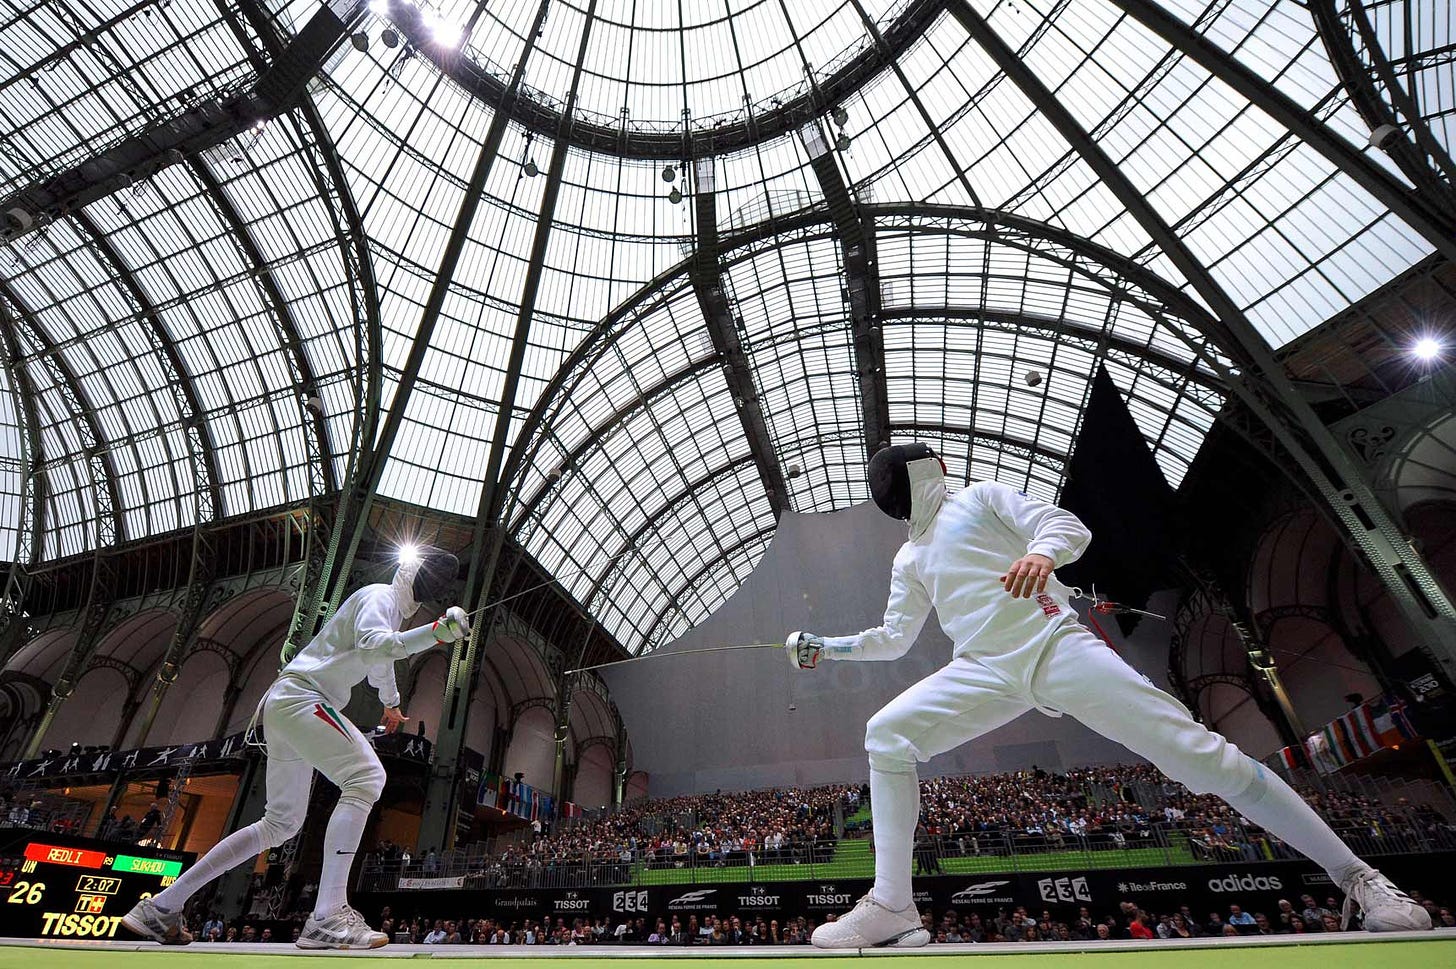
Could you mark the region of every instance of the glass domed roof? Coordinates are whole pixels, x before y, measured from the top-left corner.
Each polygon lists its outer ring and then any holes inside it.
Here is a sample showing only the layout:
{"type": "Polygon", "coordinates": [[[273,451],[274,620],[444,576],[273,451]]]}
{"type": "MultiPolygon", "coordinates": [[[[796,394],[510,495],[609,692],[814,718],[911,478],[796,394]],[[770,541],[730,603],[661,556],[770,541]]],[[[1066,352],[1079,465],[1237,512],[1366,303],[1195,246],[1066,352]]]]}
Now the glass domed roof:
{"type": "MultiPolygon", "coordinates": [[[[487,469],[499,466],[504,524],[629,650],[656,648],[713,611],[753,567],[784,511],[823,512],[864,500],[863,461],[879,440],[930,439],[958,478],[996,477],[1049,498],[1058,494],[1095,367],[1106,366],[1171,484],[1178,485],[1227,395],[1213,292],[1277,349],[1427,258],[1434,243],[1375,195],[1371,174],[1408,187],[1412,173],[1366,143],[1369,128],[1327,50],[1333,36],[1296,3],[1117,0],[441,0],[377,0],[295,110],[0,251],[0,305],[16,363],[0,372],[0,542],[18,548],[23,466],[39,468],[45,558],[189,526],[212,493],[219,517],[285,505],[340,484],[357,430],[360,375],[379,367],[383,413],[399,420],[380,493],[461,517],[480,513],[487,469]],[[376,348],[357,339],[370,306],[383,326],[376,348]],[[312,421],[298,402],[316,391],[326,416],[312,421]]],[[[199,100],[247,84],[315,12],[318,0],[113,2],[0,3],[0,187],[13,192],[199,100]]],[[[1443,144],[1456,90],[1430,73],[1452,38],[1431,3],[1366,4],[1396,66],[1422,78],[1417,109],[1443,144]]]]}

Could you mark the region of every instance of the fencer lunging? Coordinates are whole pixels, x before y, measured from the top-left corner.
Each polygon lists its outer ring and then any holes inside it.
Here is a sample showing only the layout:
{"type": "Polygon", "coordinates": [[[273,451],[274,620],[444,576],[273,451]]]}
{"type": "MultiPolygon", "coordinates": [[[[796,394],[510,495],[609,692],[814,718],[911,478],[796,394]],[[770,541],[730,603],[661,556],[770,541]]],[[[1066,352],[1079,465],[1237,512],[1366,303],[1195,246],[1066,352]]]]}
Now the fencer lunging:
{"type": "Polygon", "coordinates": [[[222,840],[165,890],[135,906],[122,920],[127,929],[164,944],[185,944],[191,940],[183,922],[183,907],[195,893],[227,871],[292,838],[303,824],[314,769],[338,786],[340,795],[325,832],[323,863],[315,907],[296,944],[309,949],[377,948],[388,942],[386,935],[373,931],[347,902],[347,881],[365,824],[384,786],[385,773],[376,754],[359,730],[338,712],[347,703],[353,687],[366,677],[386,708],[382,725],[391,732],[403,721],[393,663],[442,643],[456,642],[469,635],[468,616],[455,605],[434,622],[402,633],[398,630],[426,603],[438,609],[458,571],[458,559],[449,553],[429,549],[400,564],[391,582],[368,585],[348,597],[315,638],[286,665],[261,702],[261,718],[267,750],[265,815],[222,840]]]}
{"type": "Polygon", "coordinates": [[[1429,915],[1379,873],[1359,859],[1287,783],[1195,720],[1183,705],[1134,670],[1079,623],[1068,601],[1068,590],[1051,573],[1081,556],[1092,536],[1075,515],[997,482],[977,482],[953,496],[946,492],[943,463],[927,445],[907,443],[876,452],[867,469],[871,494],[883,512],[909,523],[909,538],[895,556],[883,625],[846,637],[824,637],[797,631],[787,641],[791,665],[804,670],[826,660],[894,660],[911,649],[933,606],[954,647],[952,662],[903,692],[870,719],[866,732],[876,865],[874,886],[851,913],[814,931],[813,943],[828,948],[925,945],[930,939],[913,904],[911,885],[913,839],[919,813],[918,764],[997,728],[1033,708],[1055,717],[1065,713],[1140,755],[1195,792],[1218,794],[1250,820],[1320,864],[1360,910],[1369,930],[1429,929],[1429,915]]]}

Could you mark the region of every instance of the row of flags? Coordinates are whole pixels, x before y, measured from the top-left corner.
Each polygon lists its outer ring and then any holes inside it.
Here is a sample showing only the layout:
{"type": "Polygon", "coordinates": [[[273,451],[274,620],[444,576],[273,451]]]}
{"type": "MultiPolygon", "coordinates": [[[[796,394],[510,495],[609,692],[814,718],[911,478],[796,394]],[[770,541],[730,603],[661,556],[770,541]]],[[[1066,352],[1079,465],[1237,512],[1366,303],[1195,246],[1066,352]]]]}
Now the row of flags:
{"type": "MultiPolygon", "coordinates": [[[[1306,738],[1303,747],[1309,763],[1322,773],[1332,773],[1353,762],[1385,749],[1416,738],[1418,734],[1408,716],[1405,701],[1380,697],[1363,703],[1306,738]]],[[[1301,765],[1293,747],[1284,747],[1278,755],[1286,767],[1293,769],[1301,765]]]]}
{"type": "MultiPolygon", "coordinates": [[[[552,797],[520,781],[498,775],[488,771],[481,771],[476,804],[511,814],[529,821],[543,820],[552,816],[554,805],[552,797]]],[[[566,808],[574,808],[574,805],[567,804],[566,808]]]]}

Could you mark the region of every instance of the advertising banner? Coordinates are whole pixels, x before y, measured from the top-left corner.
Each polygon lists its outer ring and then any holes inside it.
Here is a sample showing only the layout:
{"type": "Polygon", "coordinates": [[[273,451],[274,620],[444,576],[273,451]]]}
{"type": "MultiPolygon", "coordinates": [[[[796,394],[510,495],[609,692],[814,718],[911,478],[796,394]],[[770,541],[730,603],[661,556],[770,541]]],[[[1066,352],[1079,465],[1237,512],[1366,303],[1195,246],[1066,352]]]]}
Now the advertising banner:
{"type": "MultiPolygon", "coordinates": [[[[1275,912],[1280,898],[1298,903],[1301,894],[1313,894],[1320,903],[1339,894],[1323,871],[1309,861],[1296,860],[1143,868],[1070,869],[1056,872],[1008,872],[922,877],[914,880],[916,905],[942,915],[948,909],[994,916],[998,910],[1024,907],[1035,917],[1048,910],[1057,921],[1075,919],[1083,906],[1104,918],[1126,900],[1155,913],[1173,912],[1186,904],[1200,922],[1216,911],[1226,918],[1231,903],[1253,912],[1275,912]]],[[[525,888],[456,889],[439,883],[457,879],[405,879],[400,891],[359,895],[359,908],[368,915],[389,904],[396,916],[416,914],[430,918],[489,917],[511,921],[608,917],[611,921],[718,915],[822,918],[848,910],[873,884],[867,879],[635,887],[525,888]]],[[[1446,885],[1445,875],[1456,863],[1456,851],[1381,857],[1379,867],[1404,888],[1438,896],[1446,885]]]]}

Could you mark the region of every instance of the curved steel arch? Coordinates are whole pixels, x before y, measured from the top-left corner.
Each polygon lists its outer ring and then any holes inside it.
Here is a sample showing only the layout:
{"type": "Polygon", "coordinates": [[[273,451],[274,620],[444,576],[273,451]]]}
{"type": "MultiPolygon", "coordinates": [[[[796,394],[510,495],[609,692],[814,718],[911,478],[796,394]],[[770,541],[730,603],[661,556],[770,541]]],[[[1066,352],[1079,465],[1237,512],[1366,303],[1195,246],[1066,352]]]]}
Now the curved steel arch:
{"type": "MultiPolygon", "coordinates": [[[[1161,304],[1155,305],[1126,292],[1117,294],[1156,319],[1177,318],[1211,339],[1218,326],[1212,315],[1172,284],[1131,259],[1067,231],[1012,214],[965,206],[923,206],[903,204],[864,207],[866,219],[901,218],[911,221],[895,227],[927,234],[968,234],[926,220],[959,220],[1009,228],[1032,238],[1052,242],[1132,283],[1161,304]]],[[[693,265],[691,256],[658,276],[595,326],[570,355],[541,394],[517,435],[503,478],[510,482],[538,452],[548,435],[543,428],[594,363],[640,318],[655,298],[687,285],[693,265]]],[[[792,231],[821,226],[832,236],[835,222],[829,210],[820,208],[753,227],[723,240],[719,251],[728,263],[745,256],[735,255],[756,243],[784,238],[792,231]]],[[[1212,389],[1227,386],[1214,375],[1197,368],[1199,347],[1191,346],[1195,358],[1191,362],[1116,338],[1108,341],[1122,351],[1185,376],[1191,382],[1212,389]]],[[[1055,259],[1041,250],[1029,249],[1097,282],[1107,283],[1072,261],[1055,259]]],[[[885,320],[925,314],[920,308],[881,310],[885,320]]],[[[1025,249],[1017,240],[996,236],[997,243],[1025,249]]],[[[513,508],[506,515],[519,525],[527,519],[513,508]]],[[[543,497],[538,492],[529,502],[533,509],[543,497]]],[[[1076,324],[1065,324],[1068,334],[1076,324]]]]}
{"type": "MultiPolygon", "coordinates": [[[[1420,555],[1408,544],[1358,466],[1305,399],[1300,396],[1271,348],[1218,280],[1081,123],[967,0],[947,0],[951,13],[974,40],[1076,152],[1212,310],[1219,345],[1241,368],[1219,367],[1231,378],[1230,387],[1268,430],[1322,500],[1322,511],[1338,521],[1349,545],[1365,557],[1416,636],[1423,652],[1448,678],[1456,674],[1456,605],[1420,555]]],[[[1240,91],[1341,168],[1444,253],[1456,256],[1456,233],[1411,194],[1327,129],[1311,124],[1288,99],[1228,57],[1215,56],[1204,38],[1190,31],[1149,0],[1115,0],[1137,17],[1220,79],[1240,91]]]]}
{"type": "Polygon", "coordinates": [[[655,615],[651,624],[645,627],[647,631],[643,638],[643,652],[652,651],[648,648],[657,634],[659,628],[673,609],[678,607],[679,599],[721,563],[725,561],[734,553],[760,540],[776,530],[777,522],[772,525],[765,527],[724,549],[722,553],[697,571],[686,582],[679,586],[659,611],[655,615]]]}
{"type": "MultiPolygon", "coordinates": [[[[737,469],[754,460],[752,453],[734,459],[707,472],[675,493],[651,514],[646,515],[644,520],[621,545],[621,549],[607,561],[614,563],[637,545],[639,540],[659,524],[659,517],[669,511],[688,496],[700,490],[721,476],[737,469]]],[[[610,565],[594,583],[588,595],[582,600],[583,608],[588,609],[610,577],[617,572],[610,565]]],[[[665,582],[663,591],[667,591],[665,582]]]]}
{"type": "Polygon", "coordinates": [[[1247,694],[1263,712],[1262,704],[1254,683],[1250,678],[1242,674],[1228,673],[1213,673],[1200,675],[1187,682],[1190,700],[1189,706],[1196,709],[1203,693],[1212,686],[1221,685],[1231,686],[1247,694]]]}
{"type": "Polygon", "coordinates": [[[1027,458],[1032,463],[1039,464],[1061,473],[1065,471],[1065,466],[1071,455],[1049,449],[1039,443],[1026,441],[1013,436],[973,430],[958,426],[933,422],[910,422],[906,423],[891,423],[889,430],[936,434],[943,437],[962,440],[969,439],[973,444],[987,445],[997,450],[1027,458]]]}
{"type": "MultiPolygon", "coordinates": [[[[1445,211],[1404,186],[1281,91],[1152,0],[1110,0],[1116,6],[1217,79],[1227,85],[1346,174],[1449,259],[1456,258],[1456,221],[1445,211]]],[[[980,16],[970,9],[967,0],[947,0],[951,11],[979,41],[981,28],[989,29],[980,16]]],[[[1025,89],[1012,70],[1002,63],[1002,69],[1025,89]]],[[[1073,143],[1073,147],[1091,161],[1091,156],[1073,143]]],[[[995,59],[999,54],[982,44],[995,59]]]]}
{"type": "MultiPolygon", "coordinates": [[[[274,276],[273,269],[253,238],[251,228],[244,220],[203,158],[194,155],[185,162],[203,187],[227,225],[238,248],[255,269],[255,276],[271,307],[269,318],[278,329],[287,357],[291,360],[297,385],[292,389],[299,394],[315,390],[319,385],[299,327],[293,316],[290,305],[274,276]]],[[[327,427],[322,413],[309,410],[310,422],[316,453],[309,453],[310,477],[317,478],[325,493],[338,491],[327,427]]]]}
{"type": "Polygon", "coordinates": [[[22,328],[45,366],[50,370],[55,384],[77,426],[85,451],[80,455],[92,467],[97,549],[118,544],[125,540],[124,522],[120,513],[121,503],[114,463],[95,416],[95,408],[87,401],[76,376],[63,356],[55,351],[54,344],[7,281],[0,279],[0,324],[17,333],[22,328]]]}
{"type": "Polygon", "coordinates": [[[745,118],[729,123],[714,123],[713,117],[684,132],[682,124],[662,122],[661,130],[629,130],[629,122],[614,119],[612,123],[583,119],[576,111],[569,114],[503,80],[467,57],[443,52],[434,41],[419,9],[403,4],[391,11],[391,19],[419,54],[468,93],[531,132],[553,140],[563,138],[574,148],[626,158],[689,161],[749,148],[785,134],[822,115],[857,92],[917,43],[946,9],[944,0],[911,0],[873,45],[869,44],[829,78],[810,82],[802,93],[756,116],[751,109],[745,118]]]}
{"type": "Polygon", "coordinates": [[[584,751],[594,746],[604,746],[611,752],[614,763],[616,758],[618,742],[618,738],[614,736],[600,735],[594,735],[574,742],[574,753],[578,764],[584,751]]]}
{"type": "Polygon", "coordinates": [[[194,465],[193,471],[200,474],[202,480],[192,484],[196,498],[206,495],[208,504],[195,500],[194,512],[198,523],[211,521],[222,508],[220,481],[216,460],[216,446],[206,414],[196,390],[195,384],[177,349],[176,342],[163,324],[157,309],[135,275],[108,238],[84,210],[74,212],[74,218],[130,297],[137,311],[137,320],[151,338],[167,368],[173,394],[184,422],[183,434],[194,465]]]}
{"type": "Polygon", "coordinates": [[[1451,193],[1452,166],[1450,156],[1433,135],[1410,95],[1401,85],[1389,60],[1381,48],[1362,3],[1355,0],[1347,3],[1348,17],[1342,17],[1333,0],[1310,0],[1307,4],[1318,35],[1340,82],[1361,118],[1372,131],[1383,125],[1402,126],[1397,111],[1403,115],[1416,140],[1415,145],[1400,136],[1383,149],[1412,184],[1442,200],[1445,211],[1450,215],[1453,199],[1451,193]],[[1362,47],[1370,63],[1368,68],[1361,62],[1360,53],[1362,47]],[[1372,70],[1379,77],[1380,85],[1371,76],[1372,70]],[[1381,84],[1390,103],[1382,97],[1381,84]]]}
{"type": "MultiPolygon", "coordinates": [[[[577,464],[588,453],[602,444],[613,431],[640,410],[645,409],[683,382],[691,380],[713,369],[721,368],[724,364],[720,356],[715,354],[706,357],[644,390],[623,406],[612,412],[611,416],[568,452],[557,466],[564,472],[553,481],[549,480],[519,509],[517,520],[518,526],[523,526],[542,502],[554,492],[558,483],[564,479],[566,471],[577,464]]],[[[518,514],[513,507],[512,514],[518,514]]],[[[519,527],[513,530],[519,533],[519,527]]]]}
{"type": "Polygon", "coordinates": [[[40,474],[43,452],[40,421],[37,407],[38,393],[25,365],[14,328],[0,320],[0,344],[3,348],[3,358],[0,362],[16,405],[17,419],[20,423],[21,465],[19,472],[21,481],[15,554],[8,568],[0,602],[0,668],[5,664],[24,641],[25,623],[21,615],[28,582],[26,570],[30,568],[42,547],[47,496],[44,476],[40,474]]]}
{"type": "Polygon", "coordinates": [[[525,699],[517,702],[511,707],[508,726],[514,727],[522,714],[531,709],[539,707],[545,709],[549,712],[554,712],[557,698],[549,696],[540,696],[525,699]]]}
{"type": "MultiPolygon", "coordinates": [[[[976,307],[936,306],[912,306],[884,311],[881,316],[882,321],[955,320],[1002,323],[1023,330],[1039,330],[1060,338],[1077,340],[1112,348],[1144,364],[1169,371],[1181,379],[1220,394],[1226,393],[1226,385],[1213,374],[1198,368],[1199,358],[1182,359],[1117,335],[1107,330],[1052,317],[976,307]]],[[[1147,375],[1168,389],[1178,390],[1153,374],[1147,375]]],[[[1104,350],[1097,348],[1090,351],[1099,356],[1107,356],[1104,350]]]]}

